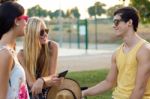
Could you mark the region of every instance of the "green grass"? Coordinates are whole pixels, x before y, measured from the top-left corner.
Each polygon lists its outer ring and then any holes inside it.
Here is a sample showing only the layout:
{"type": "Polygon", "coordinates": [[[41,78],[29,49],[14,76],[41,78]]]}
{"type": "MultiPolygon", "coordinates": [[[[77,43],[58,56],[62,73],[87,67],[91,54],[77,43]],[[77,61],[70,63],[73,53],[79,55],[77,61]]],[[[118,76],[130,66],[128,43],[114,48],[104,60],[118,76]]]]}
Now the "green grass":
{"type": "MultiPolygon", "coordinates": [[[[104,69],[100,70],[89,71],[75,72],[71,72],[67,74],[67,77],[70,78],[74,79],[78,81],[81,87],[84,86],[85,86],[89,87],[94,85],[105,79],[106,76],[108,72],[108,70],[104,69]]],[[[91,96],[87,98],[89,99],[111,99],[111,95],[112,91],[108,91],[98,96],[91,96]]]]}

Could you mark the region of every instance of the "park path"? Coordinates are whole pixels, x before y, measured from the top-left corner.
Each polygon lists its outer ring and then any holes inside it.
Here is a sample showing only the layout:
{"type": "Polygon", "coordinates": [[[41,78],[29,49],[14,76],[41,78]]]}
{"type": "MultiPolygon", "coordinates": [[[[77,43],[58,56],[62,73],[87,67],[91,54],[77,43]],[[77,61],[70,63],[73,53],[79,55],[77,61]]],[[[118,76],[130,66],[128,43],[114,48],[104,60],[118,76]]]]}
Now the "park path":
{"type": "Polygon", "coordinates": [[[111,60],[111,58],[113,51],[111,50],[112,51],[108,50],[94,50],[86,52],[83,52],[83,50],[72,50],[71,48],[69,52],[69,49],[66,50],[67,55],[66,56],[60,55],[58,58],[58,71],[62,71],[67,69],[71,71],[82,71],[93,70],[97,69],[108,68],[106,69],[110,68],[111,60]],[[68,53],[73,53],[73,52],[75,53],[71,55],[68,53]]]}

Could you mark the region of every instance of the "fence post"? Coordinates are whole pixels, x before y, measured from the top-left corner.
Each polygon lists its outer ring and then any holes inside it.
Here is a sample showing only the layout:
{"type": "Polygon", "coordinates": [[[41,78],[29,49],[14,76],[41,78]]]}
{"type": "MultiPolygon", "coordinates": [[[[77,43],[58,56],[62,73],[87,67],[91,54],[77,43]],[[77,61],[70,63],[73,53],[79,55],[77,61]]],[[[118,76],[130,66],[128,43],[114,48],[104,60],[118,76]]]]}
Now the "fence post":
{"type": "Polygon", "coordinates": [[[86,18],[85,20],[85,30],[86,28],[85,32],[86,30],[85,39],[85,46],[87,52],[88,46],[88,22],[86,18]]]}
{"type": "Polygon", "coordinates": [[[79,29],[80,23],[79,25],[80,21],[79,23],[80,19],[78,19],[77,22],[77,41],[78,45],[77,43],[79,50],[80,48],[80,36],[79,29]]]}

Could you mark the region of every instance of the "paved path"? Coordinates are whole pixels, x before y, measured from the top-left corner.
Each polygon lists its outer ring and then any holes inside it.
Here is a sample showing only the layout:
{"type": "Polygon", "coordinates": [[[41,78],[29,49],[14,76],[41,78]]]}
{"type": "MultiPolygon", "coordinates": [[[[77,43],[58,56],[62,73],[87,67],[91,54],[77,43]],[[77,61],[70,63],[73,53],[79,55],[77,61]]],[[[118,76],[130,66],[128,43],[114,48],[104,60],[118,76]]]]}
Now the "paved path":
{"type": "Polygon", "coordinates": [[[59,71],[62,71],[67,69],[71,71],[79,71],[92,70],[105,68],[109,68],[110,66],[111,60],[111,56],[113,51],[108,51],[110,52],[104,51],[106,52],[102,51],[103,52],[99,51],[99,52],[97,51],[93,52],[95,51],[87,53],[81,53],[81,51],[79,55],[79,52],[77,55],[59,56],[58,63],[58,67],[59,71]]]}

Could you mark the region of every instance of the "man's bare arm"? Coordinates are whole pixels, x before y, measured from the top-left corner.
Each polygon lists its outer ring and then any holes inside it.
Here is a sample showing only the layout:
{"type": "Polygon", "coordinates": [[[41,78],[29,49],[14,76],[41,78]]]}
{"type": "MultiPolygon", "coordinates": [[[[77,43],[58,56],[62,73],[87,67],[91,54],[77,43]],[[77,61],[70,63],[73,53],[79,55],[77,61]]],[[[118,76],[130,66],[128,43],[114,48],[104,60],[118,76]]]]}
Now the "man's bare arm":
{"type": "Polygon", "coordinates": [[[112,61],[111,68],[108,75],[107,76],[105,80],[90,88],[82,92],[82,96],[91,96],[100,94],[110,89],[116,84],[117,75],[118,71],[117,73],[116,59],[116,54],[115,52],[112,56],[112,61]]]}
{"type": "Polygon", "coordinates": [[[131,95],[130,99],[142,99],[144,95],[145,90],[149,76],[150,76],[150,49],[149,45],[144,45],[140,50],[137,55],[138,67],[136,79],[135,87],[131,95]]]}

